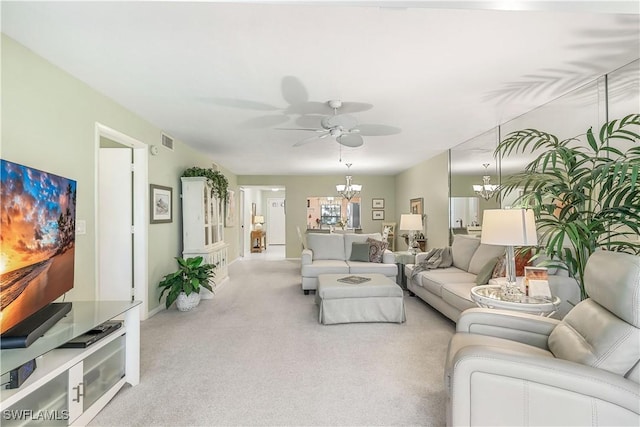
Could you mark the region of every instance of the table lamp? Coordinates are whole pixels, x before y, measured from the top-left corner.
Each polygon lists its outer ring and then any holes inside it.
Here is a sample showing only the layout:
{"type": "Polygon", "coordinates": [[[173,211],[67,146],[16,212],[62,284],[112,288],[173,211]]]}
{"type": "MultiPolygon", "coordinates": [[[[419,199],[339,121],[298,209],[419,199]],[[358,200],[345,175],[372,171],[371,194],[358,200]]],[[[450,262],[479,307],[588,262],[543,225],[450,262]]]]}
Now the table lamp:
{"type": "Polygon", "coordinates": [[[262,225],[265,221],[264,216],[260,215],[255,215],[254,218],[254,226],[255,230],[260,230],[262,229],[262,225]]]}
{"type": "Polygon", "coordinates": [[[422,215],[418,214],[402,214],[400,220],[399,230],[409,231],[409,252],[413,254],[417,253],[417,249],[415,247],[415,238],[416,232],[423,229],[422,219],[422,215]]]}
{"type": "Polygon", "coordinates": [[[504,245],[506,248],[506,276],[507,281],[506,290],[507,293],[513,293],[517,289],[516,280],[514,246],[533,246],[537,245],[537,237],[535,220],[533,210],[529,209],[488,209],[483,211],[483,218],[481,239],[481,243],[493,245],[504,245]]]}

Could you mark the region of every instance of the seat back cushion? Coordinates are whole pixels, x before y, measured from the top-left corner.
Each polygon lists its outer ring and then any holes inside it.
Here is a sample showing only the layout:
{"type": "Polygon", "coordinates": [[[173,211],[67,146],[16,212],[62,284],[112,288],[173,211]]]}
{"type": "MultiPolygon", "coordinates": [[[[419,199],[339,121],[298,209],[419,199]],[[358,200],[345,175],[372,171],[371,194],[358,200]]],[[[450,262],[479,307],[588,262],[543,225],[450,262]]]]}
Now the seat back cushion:
{"type": "Polygon", "coordinates": [[[362,234],[348,233],[343,235],[344,237],[345,259],[350,260],[353,243],[366,243],[368,238],[374,238],[377,240],[381,240],[381,233],[362,234]]]}
{"type": "Polygon", "coordinates": [[[564,317],[562,321],[552,332],[549,337],[548,343],[550,351],[558,358],[606,370],[625,377],[633,368],[640,357],[640,330],[632,325],[619,318],[592,299],[588,299],[579,303],[564,317]]]}
{"type": "Polygon", "coordinates": [[[601,250],[593,253],[589,258],[585,267],[584,280],[585,289],[589,297],[624,321],[631,324],[637,328],[640,327],[640,257],[630,254],[601,250]]]}
{"type": "Polygon", "coordinates": [[[307,244],[309,249],[313,251],[313,260],[346,260],[345,254],[344,235],[340,234],[309,233],[307,237],[307,244]]]}
{"type": "Polygon", "coordinates": [[[480,239],[465,235],[456,235],[451,246],[451,251],[453,259],[453,266],[468,272],[471,259],[480,244],[480,239]]]}
{"type": "MultiPolygon", "coordinates": [[[[469,263],[468,272],[474,274],[478,274],[483,267],[486,266],[489,261],[493,260],[497,260],[497,258],[505,253],[505,246],[496,245],[480,244],[474,253],[469,263]]],[[[495,263],[492,264],[495,266],[495,263]]]]}

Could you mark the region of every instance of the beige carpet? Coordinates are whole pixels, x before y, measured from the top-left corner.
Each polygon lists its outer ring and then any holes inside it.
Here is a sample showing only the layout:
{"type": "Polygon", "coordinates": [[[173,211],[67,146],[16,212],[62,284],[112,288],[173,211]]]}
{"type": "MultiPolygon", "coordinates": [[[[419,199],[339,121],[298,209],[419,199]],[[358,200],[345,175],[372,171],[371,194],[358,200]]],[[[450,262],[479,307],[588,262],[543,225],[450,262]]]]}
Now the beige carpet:
{"type": "Polygon", "coordinates": [[[444,425],[443,364],[448,341],[454,331],[454,324],[417,298],[406,297],[407,322],[403,324],[370,323],[323,326],[318,323],[318,312],[313,295],[305,296],[300,287],[299,261],[237,261],[230,266],[230,279],[212,300],[204,300],[193,312],[181,313],[174,308],[159,313],[141,324],[141,381],[137,387],[126,386],[89,425],[110,426],[317,425],[355,426],[360,425],[444,425]]]}

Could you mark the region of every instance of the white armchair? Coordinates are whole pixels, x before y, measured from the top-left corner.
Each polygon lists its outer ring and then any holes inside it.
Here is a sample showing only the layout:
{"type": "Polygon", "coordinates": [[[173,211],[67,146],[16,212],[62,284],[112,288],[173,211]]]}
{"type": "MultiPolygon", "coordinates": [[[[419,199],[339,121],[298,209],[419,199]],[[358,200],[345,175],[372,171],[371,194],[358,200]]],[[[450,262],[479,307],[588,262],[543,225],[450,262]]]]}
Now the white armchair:
{"type": "Polygon", "coordinates": [[[456,426],[471,425],[511,426],[540,425],[640,425],[640,258],[634,255],[600,251],[593,254],[588,261],[585,274],[585,285],[590,298],[579,303],[561,321],[519,313],[487,309],[471,309],[464,312],[457,324],[457,332],[450,341],[445,369],[445,385],[447,389],[447,424],[456,426]]]}

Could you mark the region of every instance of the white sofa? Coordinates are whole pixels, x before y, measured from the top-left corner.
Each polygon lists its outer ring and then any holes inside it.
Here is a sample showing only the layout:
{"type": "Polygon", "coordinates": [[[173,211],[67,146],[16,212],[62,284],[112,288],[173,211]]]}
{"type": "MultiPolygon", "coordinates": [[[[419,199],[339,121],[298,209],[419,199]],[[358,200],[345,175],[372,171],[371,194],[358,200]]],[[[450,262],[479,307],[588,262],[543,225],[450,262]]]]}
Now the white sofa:
{"type": "Polygon", "coordinates": [[[317,290],[318,274],[351,274],[378,273],[390,278],[395,281],[397,274],[397,268],[394,254],[388,250],[384,251],[381,263],[350,260],[353,242],[364,243],[369,238],[380,241],[381,233],[363,234],[336,234],[308,233],[306,248],[302,251],[301,262],[302,288],[305,294],[309,294],[309,290],[317,290]]]}
{"type": "MultiPolygon", "coordinates": [[[[505,249],[501,246],[481,244],[479,238],[466,235],[455,235],[451,248],[453,263],[452,267],[421,271],[412,277],[412,273],[415,266],[411,264],[405,265],[405,273],[407,277],[407,288],[411,293],[416,295],[447,317],[456,322],[464,310],[478,306],[471,299],[470,289],[477,285],[476,281],[477,275],[487,262],[502,255],[505,249]]],[[[554,317],[561,318],[580,300],[579,288],[575,279],[565,276],[561,276],[550,268],[549,285],[552,293],[561,299],[560,307],[554,317]]],[[[416,257],[416,264],[422,261],[425,257],[426,253],[418,253],[416,257]]]]}

